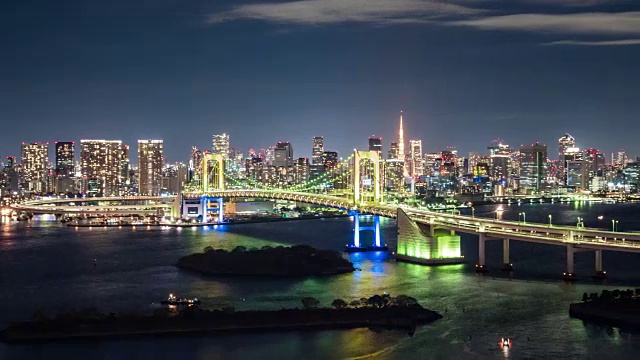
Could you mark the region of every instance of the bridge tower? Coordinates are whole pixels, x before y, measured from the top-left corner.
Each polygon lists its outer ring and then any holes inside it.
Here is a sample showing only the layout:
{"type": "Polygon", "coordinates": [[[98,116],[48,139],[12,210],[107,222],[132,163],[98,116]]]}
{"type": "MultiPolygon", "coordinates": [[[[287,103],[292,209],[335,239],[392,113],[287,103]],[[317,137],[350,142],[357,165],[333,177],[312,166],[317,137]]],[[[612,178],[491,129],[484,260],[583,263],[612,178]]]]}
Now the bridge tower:
{"type": "Polygon", "coordinates": [[[364,151],[354,150],[354,163],[353,174],[354,204],[357,205],[361,204],[364,200],[363,195],[364,190],[368,188],[373,192],[373,202],[379,203],[383,202],[381,174],[380,167],[380,155],[378,151],[364,151]],[[372,172],[363,178],[362,173],[363,168],[372,172]],[[361,167],[362,163],[369,163],[369,169],[361,167]]]}
{"type": "Polygon", "coordinates": [[[207,223],[211,220],[209,214],[213,212],[217,213],[217,222],[220,223],[224,222],[224,207],[223,198],[216,198],[208,196],[208,192],[214,190],[225,190],[225,174],[224,176],[225,162],[222,154],[213,154],[205,153],[203,156],[200,166],[202,176],[201,183],[201,196],[199,200],[200,208],[199,212],[203,223],[207,223]]]}
{"type": "Polygon", "coordinates": [[[210,190],[225,190],[225,178],[224,174],[225,164],[224,159],[221,154],[204,154],[201,164],[201,169],[202,179],[201,183],[202,187],[201,189],[204,194],[210,190]]]}

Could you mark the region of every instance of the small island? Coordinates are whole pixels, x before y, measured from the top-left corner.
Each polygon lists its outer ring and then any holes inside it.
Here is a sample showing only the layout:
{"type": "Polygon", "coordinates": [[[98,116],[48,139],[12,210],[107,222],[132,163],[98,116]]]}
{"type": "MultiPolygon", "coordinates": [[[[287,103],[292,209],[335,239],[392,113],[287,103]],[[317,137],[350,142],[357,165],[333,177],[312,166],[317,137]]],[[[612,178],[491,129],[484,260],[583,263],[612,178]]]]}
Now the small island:
{"type": "Polygon", "coordinates": [[[275,247],[266,246],[259,249],[247,249],[243,246],[239,246],[230,251],[206,247],[203,253],[197,253],[185,256],[179,259],[177,264],[179,268],[200,273],[206,275],[233,275],[256,276],[319,276],[340,274],[353,272],[355,269],[352,263],[342,257],[340,252],[328,250],[320,250],[304,244],[288,247],[279,246],[275,247]]]}
{"type": "Polygon", "coordinates": [[[612,291],[607,290],[603,290],[601,294],[595,293],[588,294],[584,292],[581,303],[571,303],[569,313],[571,317],[605,325],[614,326],[625,329],[640,330],[640,289],[630,290],[632,289],[622,290],[617,289],[612,291]]]}
{"type": "Polygon", "coordinates": [[[311,297],[302,298],[303,308],[284,309],[271,311],[237,311],[230,306],[217,310],[205,310],[193,305],[179,311],[174,307],[160,308],[151,315],[123,314],[105,315],[92,308],[69,313],[60,314],[53,318],[48,318],[43,312],[36,312],[32,321],[13,324],[0,332],[0,340],[9,343],[27,343],[66,340],[100,339],[118,337],[173,335],[201,333],[213,333],[264,332],[268,331],[344,329],[365,327],[378,330],[387,329],[396,329],[407,330],[411,336],[418,325],[427,324],[443,317],[440,314],[422,307],[415,299],[405,295],[400,295],[395,298],[385,294],[348,302],[339,298],[332,302],[333,308],[318,308],[320,301],[311,297]]]}

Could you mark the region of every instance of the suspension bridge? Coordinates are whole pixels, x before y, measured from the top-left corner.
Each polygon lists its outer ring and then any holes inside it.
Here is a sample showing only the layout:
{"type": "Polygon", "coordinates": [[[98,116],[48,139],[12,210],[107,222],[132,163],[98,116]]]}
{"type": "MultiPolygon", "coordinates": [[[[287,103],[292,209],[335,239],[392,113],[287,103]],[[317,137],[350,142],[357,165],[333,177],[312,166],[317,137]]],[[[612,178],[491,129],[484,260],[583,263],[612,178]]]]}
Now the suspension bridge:
{"type": "MultiPolygon", "coordinates": [[[[397,260],[430,265],[459,263],[465,261],[460,252],[460,233],[477,235],[479,247],[476,269],[479,273],[489,271],[486,263],[485,246],[486,241],[501,241],[503,250],[502,270],[511,270],[514,266],[509,262],[510,241],[522,241],[554,245],[566,248],[566,270],[562,277],[567,280],[577,279],[574,269],[574,253],[581,251],[593,251],[595,258],[594,278],[605,278],[602,260],[602,251],[640,252],[640,233],[616,232],[599,229],[568,227],[549,224],[523,223],[489,218],[437,212],[411,206],[399,202],[397,194],[384,192],[384,181],[379,152],[354,150],[353,154],[313,179],[292,184],[275,174],[270,177],[246,176],[241,177],[225,170],[225,161],[220,154],[205,154],[194,175],[193,180],[173,201],[173,213],[181,217],[199,218],[202,223],[224,223],[224,201],[245,198],[284,200],[343,209],[353,214],[353,243],[348,245],[346,251],[386,250],[380,235],[380,216],[397,219],[398,238],[397,249],[394,253],[397,260]],[[359,238],[362,231],[373,231],[373,244],[364,247],[359,238]]],[[[19,209],[43,211],[57,204],[42,202],[21,204],[19,209]]],[[[168,206],[166,201],[160,206],[168,206]]]]}

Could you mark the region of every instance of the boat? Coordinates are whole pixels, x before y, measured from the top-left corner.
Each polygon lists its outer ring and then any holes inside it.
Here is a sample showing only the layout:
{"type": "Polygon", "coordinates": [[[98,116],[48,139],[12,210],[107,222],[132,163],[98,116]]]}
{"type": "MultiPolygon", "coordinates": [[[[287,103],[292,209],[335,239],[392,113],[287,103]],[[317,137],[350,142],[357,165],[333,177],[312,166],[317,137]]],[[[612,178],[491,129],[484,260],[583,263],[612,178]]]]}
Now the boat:
{"type": "Polygon", "coordinates": [[[512,346],[512,343],[510,339],[508,338],[502,338],[500,342],[499,341],[499,345],[501,349],[506,348],[508,348],[512,346]]]}
{"type": "Polygon", "coordinates": [[[161,301],[162,306],[163,305],[190,305],[188,306],[200,304],[200,300],[199,299],[195,297],[190,299],[188,298],[178,298],[173,294],[169,294],[168,298],[165,300],[161,301]]]}

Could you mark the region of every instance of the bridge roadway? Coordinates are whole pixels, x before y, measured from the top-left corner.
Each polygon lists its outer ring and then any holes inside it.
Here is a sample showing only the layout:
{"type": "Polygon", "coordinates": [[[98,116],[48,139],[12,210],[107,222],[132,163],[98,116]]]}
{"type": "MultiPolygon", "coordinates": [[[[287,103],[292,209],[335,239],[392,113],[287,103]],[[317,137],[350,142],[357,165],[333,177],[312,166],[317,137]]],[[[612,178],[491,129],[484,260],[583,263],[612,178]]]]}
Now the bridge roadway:
{"type": "MultiPolygon", "coordinates": [[[[414,221],[438,228],[479,235],[483,233],[486,239],[506,239],[556,245],[572,245],[576,248],[595,250],[610,250],[630,252],[640,252],[640,233],[620,232],[615,232],[592,228],[582,228],[533,223],[527,223],[451,214],[413,208],[405,205],[399,207],[414,221]]],[[[398,207],[384,204],[364,203],[358,206],[354,205],[350,199],[326,195],[284,191],[250,190],[224,190],[205,193],[210,197],[280,199],[334,207],[393,218],[397,217],[398,207]]],[[[185,194],[186,196],[200,197],[202,193],[185,194]]]]}
{"type": "Polygon", "coordinates": [[[16,211],[30,212],[36,214],[104,214],[113,215],[146,214],[156,214],[158,209],[170,209],[176,197],[140,196],[128,196],[124,197],[105,197],[83,198],[65,198],[43,199],[31,201],[20,204],[13,204],[12,208],[16,211]],[[69,205],[72,203],[77,203],[81,204],[91,202],[106,203],[143,202],[158,202],[149,204],[131,204],[87,205],[69,205]]]}
{"type": "MultiPolygon", "coordinates": [[[[572,227],[532,223],[527,223],[451,214],[413,208],[405,205],[399,206],[412,220],[432,227],[479,235],[483,235],[487,239],[507,239],[557,245],[572,245],[577,248],[597,250],[610,250],[632,252],[640,252],[640,233],[620,232],[612,232],[601,229],[572,227]]],[[[168,208],[175,197],[130,196],[132,197],[112,197],[65,199],[48,199],[32,201],[27,203],[13,205],[14,210],[38,213],[97,213],[120,214],[135,212],[139,213],[154,213],[159,208],[168,208]],[[90,202],[156,201],[165,203],[142,205],[100,205],[96,206],[78,205],[55,205],[74,202],[90,202]]],[[[299,192],[262,190],[219,190],[205,193],[199,192],[184,193],[182,196],[198,198],[204,195],[212,197],[233,198],[250,198],[279,199],[333,207],[348,210],[355,210],[365,214],[379,215],[391,218],[397,218],[398,206],[374,203],[363,203],[355,206],[351,199],[338,197],[330,195],[299,192]]]]}

